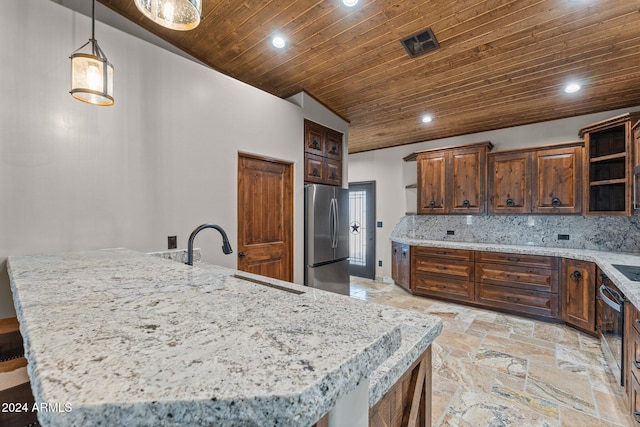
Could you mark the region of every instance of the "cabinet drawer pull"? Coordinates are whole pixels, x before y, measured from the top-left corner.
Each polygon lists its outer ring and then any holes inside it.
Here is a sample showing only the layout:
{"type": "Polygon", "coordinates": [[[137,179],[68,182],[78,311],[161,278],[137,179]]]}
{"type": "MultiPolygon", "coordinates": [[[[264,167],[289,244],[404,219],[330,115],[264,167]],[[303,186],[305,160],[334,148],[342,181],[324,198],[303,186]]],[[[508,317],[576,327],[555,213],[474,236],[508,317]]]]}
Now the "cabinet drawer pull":
{"type": "Polygon", "coordinates": [[[639,360],[635,360],[634,359],[633,364],[635,368],[640,370],[640,362],[639,360]]]}
{"type": "Polygon", "coordinates": [[[510,261],[515,262],[519,262],[520,260],[520,258],[508,257],[507,260],[510,261]]]}
{"type": "Polygon", "coordinates": [[[636,422],[636,423],[640,423],[640,412],[634,412],[633,415],[633,417],[636,422]]]}
{"type": "Polygon", "coordinates": [[[507,296],[506,299],[512,301],[516,302],[520,301],[520,298],[517,297],[507,296]]]}
{"type": "Polygon", "coordinates": [[[439,284],[435,286],[437,287],[436,288],[444,289],[447,287],[444,285],[439,284]]]}
{"type": "Polygon", "coordinates": [[[445,266],[437,266],[435,267],[439,270],[445,270],[448,268],[445,266]]]}
{"type": "Polygon", "coordinates": [[[515,279],[517,280],[521,278],[519,277],[521,276],[517,275],[506,274],[506,277],[511,279],[515,279]]]}
{"type": "Polygon", "coordinates": [[[436,254],[438,254],[443,255],[447,253],[446,251],[437,251],[436,254]]]}

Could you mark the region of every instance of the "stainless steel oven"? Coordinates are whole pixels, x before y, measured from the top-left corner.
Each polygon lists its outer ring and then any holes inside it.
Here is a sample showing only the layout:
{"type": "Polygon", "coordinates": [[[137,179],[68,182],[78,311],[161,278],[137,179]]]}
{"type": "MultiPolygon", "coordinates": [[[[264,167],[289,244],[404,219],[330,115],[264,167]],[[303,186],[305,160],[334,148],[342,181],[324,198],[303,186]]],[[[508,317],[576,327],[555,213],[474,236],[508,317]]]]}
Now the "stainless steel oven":
{"type": "Polygon", "coordinates": [[[624,329],[624,303],[625,299],[624,295],[606,275],[602,274],[598,279],[599,289],[599,293],[596,298],[597,300],[597,328],[601,336],[601,346],[606,360],[620,385],[624,385],[624,365],[623,361],[624,349],[624,343],[623,339],[624,329]]]}

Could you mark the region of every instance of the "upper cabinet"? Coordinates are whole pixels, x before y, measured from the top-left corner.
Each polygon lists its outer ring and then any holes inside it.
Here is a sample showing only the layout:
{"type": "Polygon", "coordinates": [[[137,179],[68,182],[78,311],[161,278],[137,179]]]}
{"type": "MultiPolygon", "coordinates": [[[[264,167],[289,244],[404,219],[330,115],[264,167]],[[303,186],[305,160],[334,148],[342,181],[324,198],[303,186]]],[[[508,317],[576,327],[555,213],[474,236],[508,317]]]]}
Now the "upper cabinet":
{"type": "Polygon", "coordinates": [[[633,139],[632,126],[640,117],[640,113],[628,113],[610,119],[592,124],[581,129],[579,135],[585,139],[585,157],[584,180],[586,188],[584,194],[585,214],[594,215],[630,215],[632,210],[633,148],[633,139]]]}
{"type": "MultiPolygon", "coordinates": [[[[418,214],[477,214],[486,212],[486,154],[493,147],[489,141],[465,146],[443,149],[427,150],[415,153],[415,158],[417,162],[418,187],[417,196],[417,208],[418,214]]],[[[412,160],[411,157],[404,160],[412,160]]]]}
{"type": "Polygon", "coordinates": [[[343,134],[334,130],[305,119],[304,125],[305,135],[304,139],[305,143],[305,182],[314,183],[320,183],[339,186],[342,186],[342,156],[343,146],[342,144],[343,134]]]}
{"type": "Polygon", "coordinates": [[[633,146],[634,154],[633,183],[633,206],[635,214],[640,214],[640,120],[635,123],[632,130],[634,142],[633,146]]]}
{"type": "Polygon", "coordinates": [[[491,153],[488,156],[488,213],[493,214],[580,214],[582,210],[582,171],[583,141],[574,142],[516,150],[491,153]]]}

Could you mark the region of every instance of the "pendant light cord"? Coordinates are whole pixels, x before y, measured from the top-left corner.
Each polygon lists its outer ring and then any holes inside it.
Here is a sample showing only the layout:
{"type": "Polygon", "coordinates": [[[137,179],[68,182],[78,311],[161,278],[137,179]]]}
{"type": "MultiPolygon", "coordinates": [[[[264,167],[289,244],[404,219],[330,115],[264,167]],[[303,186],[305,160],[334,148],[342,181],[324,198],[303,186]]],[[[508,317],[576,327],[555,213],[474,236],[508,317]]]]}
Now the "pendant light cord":
{"type": "Polygon", "coordinates": [[[92,45],[92,49],[93,55],[96,55],[95,42],[96,42],[95,37],[95,8],[96,0],[92,0],[92,36],[91,41],[93,42],[92,45]]]}

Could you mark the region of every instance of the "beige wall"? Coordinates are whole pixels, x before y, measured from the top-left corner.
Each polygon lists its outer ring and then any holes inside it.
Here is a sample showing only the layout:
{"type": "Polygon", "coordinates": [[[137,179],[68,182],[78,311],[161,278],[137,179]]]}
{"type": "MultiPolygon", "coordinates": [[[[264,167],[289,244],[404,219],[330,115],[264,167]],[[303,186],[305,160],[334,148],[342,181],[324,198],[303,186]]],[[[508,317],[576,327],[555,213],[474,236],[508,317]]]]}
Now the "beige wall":
{"type": "Polygon", "coordinates": [[[403,157],[417,150],[465,144],[490,140],[494,145],[493,151],[578,140],[578,130],[586,125],[624,113],[639,110],[640,106],[632,109],[619,110],[590,115],[552,121],[542,123],[456,137],[355,154],[348,155],[349,180],[353,182],[375,180],[377,196],[376,221],[383,221],[383,229],[377,228],[376,243],[376,260],[383,260],[383,267],[378,267],[376,261],[376,275],[378,279],[391,278],[391,246],[389,238],[394,226],[406,212],[416,212],[416,189],[405,189],[406,185],[417,182],[416,163],[402,161],[403,157]]]}
{"type": "MultiPolygon", "coordinates": [[[[190,231],[202,222],[215,222],[227,230],[234,250],[237,246],[237,152],[247,152],[281,159],[295,163],[294,279],[303,282],[303,114],[301,108],[98,22],[95,35],[115,68],[115,107],[96,107],[76,101],[69,94],[69,55],[91,37],[90,19],[48,0],[4,0],[0,21],[0,37],[3,55],[0,77],[0,318],[14,315],[5,263],[6,256],[115,247],[127,247],[144,252],[167,249],[167,235],[178,235],[178,247],[185,248],[190,231]]],[[[212,229],[200,234],[196,242],[206,261],[235,268],[237,255],[222,255],[220,236],[212,229]]]]}

